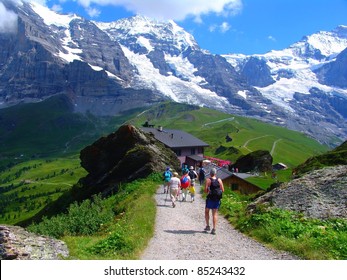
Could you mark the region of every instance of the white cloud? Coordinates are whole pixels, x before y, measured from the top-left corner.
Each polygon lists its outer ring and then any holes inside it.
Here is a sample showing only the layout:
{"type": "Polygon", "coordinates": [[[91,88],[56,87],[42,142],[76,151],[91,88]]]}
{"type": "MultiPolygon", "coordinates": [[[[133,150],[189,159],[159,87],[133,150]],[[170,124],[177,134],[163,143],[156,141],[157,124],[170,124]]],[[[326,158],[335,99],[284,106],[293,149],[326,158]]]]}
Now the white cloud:
{"type": "Polygon", "coordinates": [[[215,24],[214,24],[210,26],[209,27],[209,31],[212,32],[218,31],[222,33],[224,33],[228,31],[231,27],[228,22],[223,22],[223,23],[219,25],[215,24]]]}
{"type": "Polygon", "coordinates": [[[95,18],[99,16],[101,12],[99,12],[101,11],[95,8],[88,7],[86,11],[87,11],[88,15],[93,18],[95,18]]]}
{"type": "Polygon", "coordinates": [[[220,31],[223,33],[227,32],[230,28],[231,27],[228,22],[223,22],[220,26],[220,31]]]}
{"type": "Polygon", "coordinates": [[[16,14],[12,11],[6,9],[6,8],[2,2],[0,2],[0,33],[13,33],[17,31],[18,18],[16,14]]]}
{"type": "Polygon", "coordinates": [[[55,4],[50,8],[54,11],[57,12],[61,12],[63,10],[61,6],[62,5],[55,4]]]}
{"type": "Polygon", "coordinates": [[[209,26],[209,30],[210,32],[214,32],[218,27],[216,24],[212,24],[214,25],[209,26]]]}
{"type": "Polygon", "coordinates": [[[106,5],[122,6],[129,11],[158,19],[171,19],[179,21],[189,17],[194,17],[198,21],[200,20],[202,15],[213,13],[225,16],[234,15],[240,12],[242,8],[242,0],[213,0],[215,1],[207,0],[148,0],[144,1],[134,0],[74,0],[84,7],[89,8],[93,5],[108,6],[106,5]]]}
{"type": "Polygon", "coordinates": [[[276,38],[271,35],[270,34],[267,38],[272,41],[276,42],[277,41],[276,38]]]}

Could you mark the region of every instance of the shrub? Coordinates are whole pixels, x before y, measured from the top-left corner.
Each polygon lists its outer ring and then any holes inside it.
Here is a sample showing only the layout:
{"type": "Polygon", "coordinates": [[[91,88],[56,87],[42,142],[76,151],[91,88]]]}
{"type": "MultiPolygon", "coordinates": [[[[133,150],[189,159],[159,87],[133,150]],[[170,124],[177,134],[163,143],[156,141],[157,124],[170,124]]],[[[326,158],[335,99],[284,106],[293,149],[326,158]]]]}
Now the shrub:
{"type": "Polygon", "coordinates": [[[133,247],[131,243],[127,238],[127,236],[126,232],[122,229],[120,225],[117,225],[116,229],[112,232],[110,236],[100,241],[89,249],[90,252],[94,254],[101,255],[108,255],[113,253],[114,254],[123,254],[123,255],[132,251],[133,247]]]}
{"type": "Polygon", "coordinates": [[[67,214],[63,214],[50,218],[51,219],[44,218],[42,222],[38,224],[31,225],[28,229],[37,233],[54,237],[59,238],[65,235],[91,235],[96,233],[102,225],[111,221],[114,214],[111,207],[104,204],[99,194],[98,196],[93,196],[92,200],[86,199],[80,205],[76,202],[70,205],[67,214]]]}

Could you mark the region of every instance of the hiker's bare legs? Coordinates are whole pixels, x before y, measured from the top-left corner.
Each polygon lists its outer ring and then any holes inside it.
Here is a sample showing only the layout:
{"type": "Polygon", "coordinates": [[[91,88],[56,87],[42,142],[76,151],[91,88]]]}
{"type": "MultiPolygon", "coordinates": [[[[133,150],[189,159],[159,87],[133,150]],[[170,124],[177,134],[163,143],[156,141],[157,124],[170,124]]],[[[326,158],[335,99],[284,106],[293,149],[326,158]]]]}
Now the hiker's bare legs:
{"type": "Polygon", "coordinates": [[[209,226],[209,210],[211,209],[205,208],[205,217],[206,227],[209,226]]]}
{"type": "Polygon", "coordinates": [[[218,219],[218,214],[217,216],[218,209],[212,209],[212,213],[213,225],[213,229],[216,229],[216,227],[218,219]]]}
{"type": "Polygon", "coordinates": [[[164,193],[168,193],[169,191],[170,186],[170,182],[165,182],[164,187],[164,193]]]}

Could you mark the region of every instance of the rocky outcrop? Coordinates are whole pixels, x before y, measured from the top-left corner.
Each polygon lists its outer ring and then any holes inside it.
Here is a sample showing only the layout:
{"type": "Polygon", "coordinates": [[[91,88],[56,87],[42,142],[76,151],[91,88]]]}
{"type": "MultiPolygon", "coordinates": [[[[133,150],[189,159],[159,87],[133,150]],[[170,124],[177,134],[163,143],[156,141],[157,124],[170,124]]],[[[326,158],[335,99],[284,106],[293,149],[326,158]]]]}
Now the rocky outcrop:
{"type": "Polygon", "coordinates": [[[272,171],[272,165],[273,159],[270,153],[267,151],[258,150],[250,153],[237,159],[237,161],[230,167],[238,168],[239,172],[248,172],[256,170],[260,172],[272,171]]]}
{"type": "Polygon", "coordinates": [[[28,232],[23,228],[16,226],[0,225],[0,260],[54,260],[61,259],[65,257],[68,257],[69,253],[68,249],[65,243],[59,240],[43,236],[28,232]]]}
{"type": "Polygon", "coordinates": [[[300,178],[291,181],[291,182],[282,184],[278,187],[258,198],[251,204],[248,206],[250,211],[261,204],[293,211],[301,212],[307,217],[323,219],[332,218],[342,218],[347,219],[347,187],[347,165],[339,165],[341,166],[330,167],[313,171],[300,178]]]}
{"type": "Polygon", "coordinates": [[[343,88],[347,88],[347,48],[339,54],[334,61],[327,64],[315,71],[319,79],[323,84],[335,86],[343,88]]]}
{"type": "Polygon", "coordinates": [[[251,57],[245,64],[242,69],[241,73],[246,79],[249,84],[253,86],[261,87],[265,87],[274,83],[275,82],[271,75],[270,67],[266,64],[266,61],[255,57],[251,57]]]}
{"type": "Polygon", "coordinates": [[[109,188],[117,188],[118,183],[126,181],[128,182],[140,178],[144,178],[154,172],[162,172],[168,166],[179,171],[179,160],[173,151],[167,148],[152,136],[131,125],[123,125],[116,132],[101,138],[91,145],[82,150],[80,155],[82,167],[88,171],[88,176],[82,180],[84,185],[97,187],[100,191],[109,188]]]}

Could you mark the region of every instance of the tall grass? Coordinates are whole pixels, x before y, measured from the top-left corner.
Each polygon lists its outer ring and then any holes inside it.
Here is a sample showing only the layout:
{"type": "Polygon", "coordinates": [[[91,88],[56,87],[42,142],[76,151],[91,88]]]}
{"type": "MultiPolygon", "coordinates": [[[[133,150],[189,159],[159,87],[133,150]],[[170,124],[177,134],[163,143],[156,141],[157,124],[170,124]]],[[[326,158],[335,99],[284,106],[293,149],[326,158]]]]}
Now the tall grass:
{"type": "Polygon", "coordinates": [[[335,219],[323,220],[307,218],[300,213],[273,208],[261,206],[251,213],[247,212],[247,206],[251,200],[251,197],[241,196],[235,193],[227,193],[223,198],[222,209],[222,213],[228,217],[230,221],[236,228],[252,237],[277,249],[287,251],[292,253],[303,259],[319,260],[324,259],[337,259],[342,260],[347,259],[347,221],[342,219],[335,219]]]}
{"type": "Polygon", "coordinates": [[[28,229],[38,233],[60,238],[67,243],[70,253],[70,259],[137,259],[142,251],[146,246],[154,231],[156,209],[156,205],[153,196],[156,189],[161,180],[161,174],[153,174],[147,178],[138,180],[121,186],[119,192],[106,199],[101,199],[100,196],[94,196],[92,200],[88,199],[79,204],[73,203],[69,208],[67,214],[62,214],[49,219],[45,219],[39,224],[29,226],[28,229]]]}

